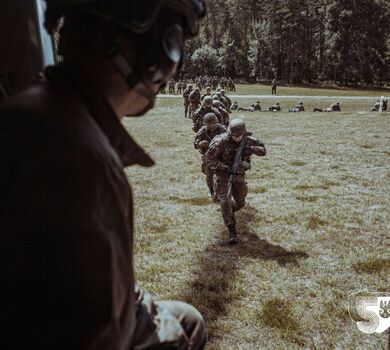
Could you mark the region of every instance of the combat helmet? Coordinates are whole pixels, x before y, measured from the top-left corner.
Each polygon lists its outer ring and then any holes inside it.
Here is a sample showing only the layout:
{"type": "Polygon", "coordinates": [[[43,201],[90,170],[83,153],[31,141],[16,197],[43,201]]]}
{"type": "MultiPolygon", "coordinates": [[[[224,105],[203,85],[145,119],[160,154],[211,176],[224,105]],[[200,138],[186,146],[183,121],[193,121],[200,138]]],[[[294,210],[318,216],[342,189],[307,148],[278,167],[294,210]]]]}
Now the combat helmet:
{"type": "MultiPolygon", "coordinates": [[[[141,115],[153,106],[156,93],[147,83],[163,86],[174,74],[183,57],[183,41],[198,34],[200,25],[199,20],[205,16],[205,4],[203,0],[73,0],[46,0],[47,6],[45,17],[45,26],[49,33],[54,33],[61,18],[66,17],[60,38],[64,38],[68,34],[73,34],[82,44],[87,43],[107,55],[119,73],[123,77],[129,88],[138,93],[147,103],[146,107],[132,116],[141,115]],[[134,47],[137,51],[135,60],[131,62],[121,41],[135,42],[134,47]]],[[[68,45],[74,41],[60,39],[60,49],[66,54],[68,45]]]]}
{"type": "Polygon", "coordinates": [[[247,132],[245,124],[243,120],[241,119],[234,119],[230,121],[228,128],[228,134],[232,136],[241,136],[246,134],[247,132]]]}
{"type": "Polygon", "coordinates": [[[100,18],[105,21],[110,22],[125,31],[140,34],[144,33],[150,30],[155,23],[161,13],[165,10],[169,9],[178,14],[182,20],[184,25],[184,37],[189,38],[197,35],[199,31],[199,20],[205,16],[205,7],[204,0],[115,0],[46,0],[47,6],[45,26],[50,32],[56,27],[58,21],[62,16],[77,13],[100,18]]]}
{"type": "Polygon", "coordinates": [[[213,113],[208,113],[204,116],[203,121],[203,125],[214,125],[218,123],[218,119],[216,115],[213,113]]]}
{"type": "Polygon", "coordinates": [[[213,105],[213,101],[212,97],[208,96],[204,97],[204,98],[203,102],[206,107],[211,107],[213,105]]]}
{"type": "Polygon", "coordinates": [[[212,101],[213,105],[215,108],[219,108],[221,106],[221,102],[218,100],[216,99],[212,101]]]}

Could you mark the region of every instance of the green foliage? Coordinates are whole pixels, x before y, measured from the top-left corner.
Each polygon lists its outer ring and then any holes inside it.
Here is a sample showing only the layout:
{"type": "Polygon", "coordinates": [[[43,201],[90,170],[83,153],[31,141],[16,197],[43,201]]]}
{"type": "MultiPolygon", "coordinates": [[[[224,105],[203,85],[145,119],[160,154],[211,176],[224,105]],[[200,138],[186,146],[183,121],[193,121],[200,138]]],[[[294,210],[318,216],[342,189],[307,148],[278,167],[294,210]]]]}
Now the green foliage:
{"type": "Polygon", "coordinates": [[[186,50],[184,72],[189,75],[208,74],[266,80],[275,78],[288,82],[307,82],[325,80],[346,84],[366,83],[373,84],[381,84],[388,83],[390,79],[390,8],[387,0],[362,0],[356,1],[342,0],[208,0],[208,15],[202,25],[200,38],[195,39],[194,44],[186,44],[186,50]]]}

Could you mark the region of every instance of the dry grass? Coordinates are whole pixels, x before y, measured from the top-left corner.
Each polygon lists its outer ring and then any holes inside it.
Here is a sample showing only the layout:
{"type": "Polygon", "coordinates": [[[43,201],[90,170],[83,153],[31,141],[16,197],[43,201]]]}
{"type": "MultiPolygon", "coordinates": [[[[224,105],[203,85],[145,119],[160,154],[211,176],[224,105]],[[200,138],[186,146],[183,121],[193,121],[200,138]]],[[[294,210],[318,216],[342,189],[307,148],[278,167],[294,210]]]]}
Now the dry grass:
{"type": "MultiPolygon", "coordinates": [[[[152,170],[132,166],[127,172],[134,191],[136,227],[134,263],[140,285],[160,299],[180,299],[194,304],[205,315],[208,331],[208,349],[348,349],[385,349],[388,336],[383,334],[366,335],[360,332],[346,314],[347,296],[359,290],[390,291],[389,254],[390,159],[389,114],[368,113],[367,101],[342,101],[345,106],[342,113],[243,113],[233,115],[244,117],[250,130],[268,145],[268,155],[263,158],[252,157],[252,168],[247,177],[249,189],[246,208],[237,214],[240,242],[235,248],[226,244],[227,233],[218,208],[207,196],[208,192],[200,166],[200,155],[192,146],[194,136],[189,120],[183,118],[181,99],[160,99],[155,110],[147,117],[124,120],[125,126],[135,138],[158,162],[152,170]]],[[[325,101],[309,100],[307,109],[329,104],[325,101]]],[[[280,100],[285,109],[300,101],[280,100]]],[[[252,101],[239,101],[249,105],[252,101]]]]}

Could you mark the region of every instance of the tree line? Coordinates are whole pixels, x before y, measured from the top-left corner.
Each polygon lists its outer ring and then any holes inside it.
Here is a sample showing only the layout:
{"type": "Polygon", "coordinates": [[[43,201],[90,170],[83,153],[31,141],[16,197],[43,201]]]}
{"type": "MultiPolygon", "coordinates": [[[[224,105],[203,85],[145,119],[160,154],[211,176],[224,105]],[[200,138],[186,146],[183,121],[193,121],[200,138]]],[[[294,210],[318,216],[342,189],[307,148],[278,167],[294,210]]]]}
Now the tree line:
{"type": "Polygon", "coordinates": [[[200,36],[186,43],[185,52],[181,74],[193,76],[202,75],[224,76],[249,80],[268,81],[274,79],[291,83],[328,81],[346,85],[353,84],[364,84],[381,85],[388,84],[390,79],[390,4],[388,0],[208,0],[208,14],[201,27],[200,36]]]}

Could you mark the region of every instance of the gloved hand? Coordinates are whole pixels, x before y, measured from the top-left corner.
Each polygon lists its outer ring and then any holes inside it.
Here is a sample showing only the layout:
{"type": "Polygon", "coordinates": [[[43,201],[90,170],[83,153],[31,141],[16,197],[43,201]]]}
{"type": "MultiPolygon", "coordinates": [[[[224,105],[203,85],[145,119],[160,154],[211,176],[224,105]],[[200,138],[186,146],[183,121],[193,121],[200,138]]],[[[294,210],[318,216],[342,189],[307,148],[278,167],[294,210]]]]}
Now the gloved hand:
{"type": "Polygon", "coordinates": [[[200,142],[199,141],[199,146],[202,148],[208,148],[209,146],[209,142],[205,140],[204,140],[200,142]]]}
{"type": "Polygon", "coordinates": [[[246,171],[250,169],[250,163],[246,161],[242,161],[240,164],[239,169],[240,170],[245,172],[246,171]]]}
{"type": "Polygon", "coordinates": [[[243,156],[246,157],[250,156],[254,153],[253,146],[248,146],[244,148],[243,152],[243,156]]]}

